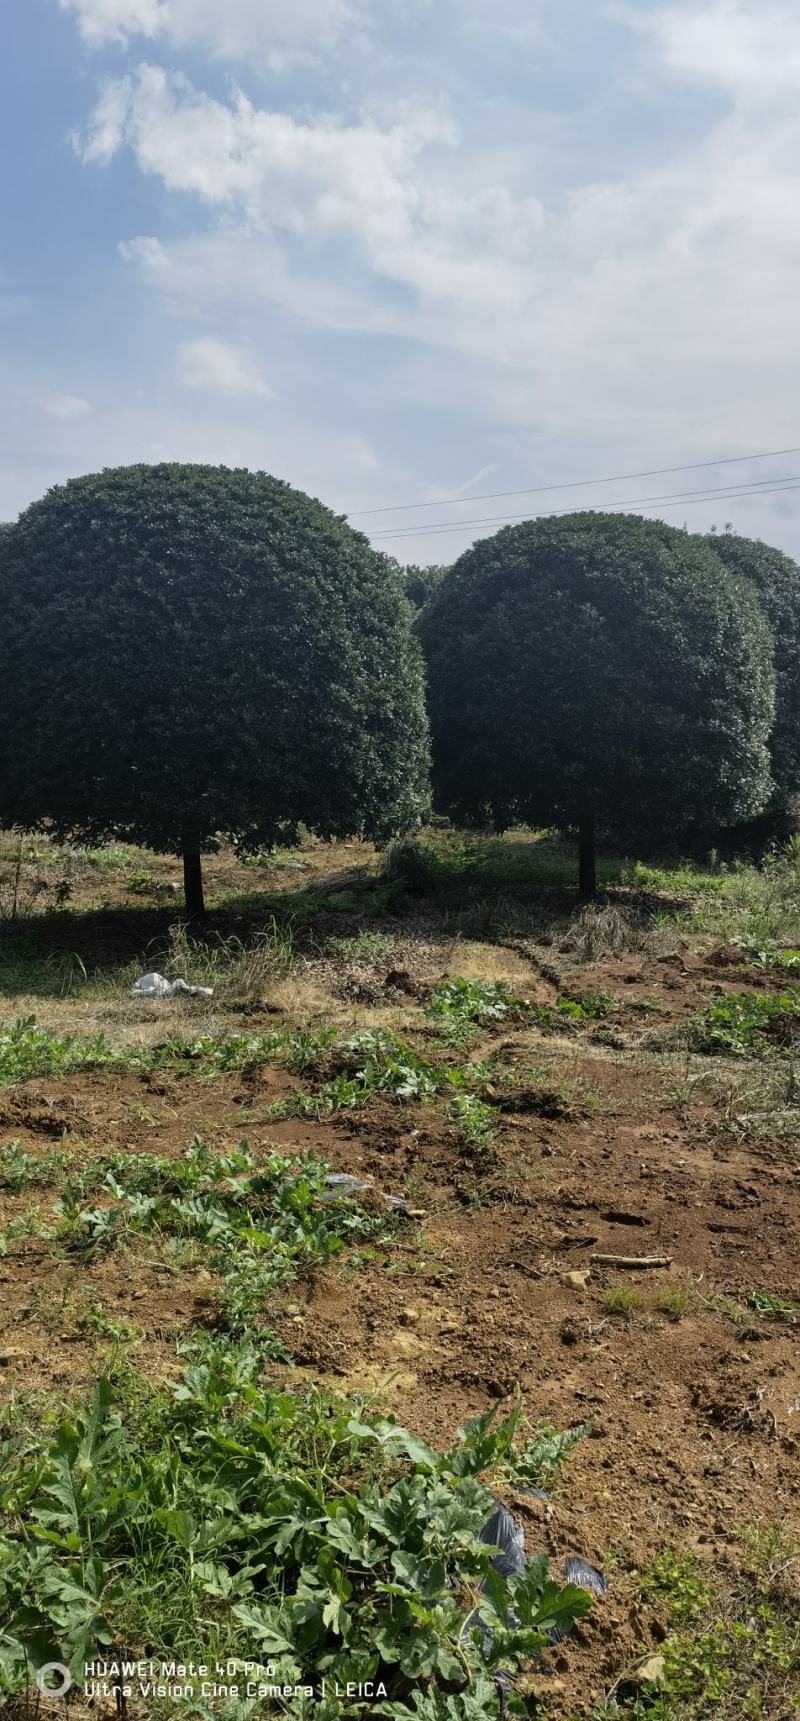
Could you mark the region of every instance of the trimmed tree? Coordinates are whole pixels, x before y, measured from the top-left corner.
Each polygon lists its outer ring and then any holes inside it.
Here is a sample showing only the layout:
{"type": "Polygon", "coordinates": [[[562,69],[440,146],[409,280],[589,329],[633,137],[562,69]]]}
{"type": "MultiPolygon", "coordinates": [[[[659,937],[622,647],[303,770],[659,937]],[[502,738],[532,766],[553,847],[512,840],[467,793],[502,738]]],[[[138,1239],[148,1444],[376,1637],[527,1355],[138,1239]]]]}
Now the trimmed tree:
{"type": "Polygon", "coordinates": [[[47,828],[61,838],[102,843],[113,836],[183,856],[187,911],[203,912],[201,852],[222,835],[246,852],[291,839],[300,821],[323,837],[362,833],[381,840],[415,822],[424,798],[427,758],[422,666],[399,576],[365,539],[322,505],[270,476],[223,468],[167,464],[113,469],[57,487],[28,509],[2,541],[0,572],[4,622],[0,650],[0,774],[4,780],[3,823],[47,828]]]}
{"type": "Polygon", "coordinates": [[[705,540],[636,516],[579,513],[565,518],[527,522],[479,542],[458,560],[418,623],[428,663],[435,797],[452,816],[507,826],[522,821],[579,830],[579,889],[587,898],[596,891],[595,828],[601,822],[674,831],[693,820],[727,825],[760,810],[770,793],[768,739],[775,709],[772,636],[750,584],[726,570],[705,540]]]}
{"type": "Polygon", "coordinates": [[[708,540],[714,552],[730,570],[751,582],[773,631],[775,644],[776,712],[770,744],[775,793],[775,811],[781,813],[800,793],[800,566],[784,552],[763,542],[727,533],[711,535],[708,540]]]}
{"type": "Polygon", "coordinates": [[[427,566],[409,565],[403,570],[406,595],[414,610],[418,612],[424,608],[431,600],[449,571],[449,566],[432,564],[427,566]]]}

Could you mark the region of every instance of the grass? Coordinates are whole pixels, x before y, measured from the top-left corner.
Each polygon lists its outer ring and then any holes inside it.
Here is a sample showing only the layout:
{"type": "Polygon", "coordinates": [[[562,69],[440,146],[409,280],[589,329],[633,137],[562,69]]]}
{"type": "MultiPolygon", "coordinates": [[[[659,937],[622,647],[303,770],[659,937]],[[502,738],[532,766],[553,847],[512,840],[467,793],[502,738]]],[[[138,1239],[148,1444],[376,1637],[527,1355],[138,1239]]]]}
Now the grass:
{"type": "Polygon", "coordinates": [[[334,956],[346,963],[367,963],[384,964],[392,960],[396,942],[394,938],[386,934],[366,928],[350,937],[334,937],[329,940],[328,947],[334,956]]]}
{"type": "Polygon", "coordinates": [[[691,1281],[685,1284],[667,1285],[657,1293],[654,1303],[655,1311],[676,1323],[696,1311],[701,1306],[699,1296],[691,1281]]]}
{"type": "MultiPolygon", "coordinates": [[[[574,846],[549,831],[509,833],[502,837],[467,837],[457,832],[435,832],[418,839],[405,839],[390,846],[383,860],[383,878],[413,896],[445,895],[452,899],[504,895],[512,896],[540,888],[574,890],[576,870],[574,846]]],[[[627,863],[601,857],[597,865],[601,887],[619,882],[627,863]]]]}
{"type": "MultiPolygon", "coordinates": [[[[668,914],[689,916],[694,926],[729,938],[759,935],[780,939],[782,930],[796,930],[800,905],[800,844],[792,840],[781,853],[768,855],[761,865],[738,860],[727,865],[712,854],[704,863],[677,858],[657,864],[601,854],[598,861],[598,886],[613,899],[578,914],[569,927],[570,938],[601,954],[620,954],[639,946],[643,930],[649,930],[658,897],[663,899],[668,914]],[[654,905],[643,922],[641,901],[654,905]]],[[[525,894],[540,889],[575,891],[575,846],[549,830],[509,832],[502,837],[465,836],[461,833],[437,831],[392,845],[383,859],[383,876],[413,895],[488,896],[525,894]]]]}
{"type": "Polygon", "coordinates": [[[568,925],[563,944],[580,962],[594,963],[603,959],[619,957],[648,947],[649,931],[646,920],[639,912],[612,903],[600,905],[589,905],[576,912],[568,925]]]}
{"type": "Polygon", "coordinates": [[[745,1552],[740,1569],[724,1583],[714,1582],[694,1552],[667,1547],[637,1575],[641,1597],[661,1611],[667,1631],[660,1649],[661,1679],[633,1696],[622,1679],[610,1703],[595,1710],[596,1721],[613,1716],[629,1721],[726,1721],[763,1721],[767,1717],[789,1717],[800,1712],[800,1624],[797,1611],[797,1589],[792,1575],[798,1568],[798,1550],[781,1526],[771,1525],[744,1532],[745,1552]]]}
{"type": "Polygon", "coordinates": [[[171,928],[170,943],[162,969],[168,978],[184,978],[191,984],[212,987],[219,1002],[223,1004],[243,1006],[260,1003],[276,982],[291,971],[294,960],[294,940],[291,924],[278,922],[273,914],[267,928],[252,935],[247,942],[235,935],[216,934],[209,941],[193,938],[184,924],[171,928]]]}
{"type": "Polygon", "coordinates": [[[629,1286],[621,1284],[614,1284],[603,1292],[601,1300],[603,1308],[609,1313],[629,1317],[642,1307],[641,1293],[629,1286]]]}
{"type": "Polygon", "coordinates": [[[124,870],[136,864],[139,851],[129,845],[119,844],[111,844],[97,848],[76,847],[71,852],[75,860],[88,862],[93,866],[115,871],[124,870]]]}

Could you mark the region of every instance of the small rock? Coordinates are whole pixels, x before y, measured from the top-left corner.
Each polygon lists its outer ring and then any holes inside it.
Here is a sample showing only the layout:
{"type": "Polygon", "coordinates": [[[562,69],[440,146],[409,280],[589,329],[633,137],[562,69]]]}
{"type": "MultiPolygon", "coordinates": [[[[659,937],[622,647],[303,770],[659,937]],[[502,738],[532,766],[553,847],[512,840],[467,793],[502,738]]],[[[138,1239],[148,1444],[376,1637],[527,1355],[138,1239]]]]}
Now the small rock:
{"type": "Polygon", "coordinates": [[[627,1677],[625,1682],[638,1688],[651,1685],[663,1688],[666,1682],[666,1662],[665,1657],[662,1653],[658,1652],[647,1657],[632,1670],[627,1677]]]}
{"type": "Polygon", "coordinates": [[[0,1352],[0,1367],[7,1367],[23,1359],[25,1354],[21,1348],[17,1347],[5,1347],[0,1352]]]}
{"type": "Polygon", "coordinates": [[[400,1311],[400,1320],[403,1325],[414,1325],[420,1320],[420,1312],[418,1308],[414,1306],[407,1306],[400,1311]]]}
{"type": "Polygon", "coordinates": [[[572,1289],[581,1291],[586,1289],[591,1279],[591,1275],[588,1269],[576,1270],[569,1271],[563,1275],[563,1283],[572,1289]]]}
{"type": "Polygon", "coordinates": [[[564,1680],[552,1675],[529,1675],[524,1681],[524,1690],[527,1695],[538,1700],[565,1694],[567,1688],[564,1680]]]}

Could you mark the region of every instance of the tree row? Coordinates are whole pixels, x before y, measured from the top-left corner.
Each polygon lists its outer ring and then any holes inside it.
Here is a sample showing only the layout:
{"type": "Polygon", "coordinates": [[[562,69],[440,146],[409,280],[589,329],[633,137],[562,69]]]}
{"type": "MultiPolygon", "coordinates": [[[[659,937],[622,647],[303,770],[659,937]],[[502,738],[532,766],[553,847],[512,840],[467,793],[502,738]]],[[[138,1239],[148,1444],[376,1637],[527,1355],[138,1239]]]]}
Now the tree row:
{"type": "Polygon", "coordinates": [[[247,853],[291,841],[300,824],[323,837],[362,834],[380,843],[423,820],[431,802],[457,820],[500,829],[525,821],[579,832],[579,888],[594,894],[596,834],[612,830],[622,842],[728,830],[765,814],[777,830],[800,792],[800,568],[779,550],[728,533],[703,538],[641,517],[588,512],[524,522],[476,543],[449,570],[402,570],[332,511],[277,479],[243,470],[164,464],[113,469],[56,487],[0,532],[0,822],[96,845],[114,837],[183,856],[187,912],[203,912],[201,853],[225,838],[247,853]]]}

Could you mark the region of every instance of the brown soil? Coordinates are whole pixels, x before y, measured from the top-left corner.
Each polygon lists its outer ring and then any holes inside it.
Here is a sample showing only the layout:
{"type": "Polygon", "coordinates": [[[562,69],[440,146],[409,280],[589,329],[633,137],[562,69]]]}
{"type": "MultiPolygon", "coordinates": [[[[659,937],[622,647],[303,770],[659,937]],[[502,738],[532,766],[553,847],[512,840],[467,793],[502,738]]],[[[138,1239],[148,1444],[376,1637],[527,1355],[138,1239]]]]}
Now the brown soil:
{"type": "MultiPolygon", "coordinates": [[[[566,950],[517,942],[496,959],[516,964],[532,1000],[553,1003],[559,990],[609,990],[618,1001],[610,1017],[549,1033],[517,1021],[488,1030],[469,1053],[498,1067],[488,1084],[500,1118],[494,1146],[480,1150],[462,1142],[441,1105],[411,1106],[379,1100],[320,1121],[269,1121],[267,1107],[298,1084],[279,1066],[203,1082],[186,1077],[105,1071],[31,1082],[0,1094],[0,1142],[18,1139],[29,1153],[183,1152],[196,1132],[221,1151],[239,1143],[323,1155],[335,1169],[360,1172],[425,1216],[400,1221],[396,1241],[353,1268],[341,1261],[287,1294],[273,1318],[295,1360],[269,1372],[291,1386],[309,1380],[377,1398],[430,1441],[446,1442],[466,1418],[521,1389],[529,1419],[591,1426],[548,1502],[513,1497],[530,1549],[547,1549],[556,1561],[575,1551],[609,1570],[611,1592],[550,1661],[548,1716],[587,1715],[643,1642],[656,1644],[664,1626],[651,1607],[637,1603],[630,1572],[667,1544],[693,1549],[724,1582],[747,1526],[797,1521],[800,1474],[800,1366],[797,1325],[752,1315],[736,1322],[717,1299],[746,1303],[752,1289],[800,1302],[800,1168],[795,1137],[747,1129],[764,1071],[689,1057],[674,1038],[683,1021],[714,995],[763,983],[712,952],[639,953],[581,968],[566,950]],[[594,1254],[670,1257],[670,1268],[638,1271],[593,1265],[594,1254]],[[634,1309],[622,1315],[606,1305],[608,1288],[622,1284],[637,1294],[634,1309]],[[680,1319],[659,1306],[666,1290],[687,1291],[680,1319]],[[503,1090],[503,1071],[512,1068],[519,1085],[503,1090]],[[566,1276],[589,1268],[584,1288],[566,1276]]],[[[176,1371],[176,1342],[208,1318],[214,1283],[208,1271],[176,1272],[152,1249],[78,1265],[34,1239],[13,1244],[0,1266],[0,1390],[69,1395],[97,1370],[102,1340],[75,1320],[82,1305],[101,1302],[108,1318],[139,1329],[132,1358],[155,1375],[176,1371]]],[[[405,924],[400,955],[366,977],[373,991],[359,995],[360,972],[339,995],[362,1004],[361,1027],[377,1000],[421,1013],[434,974],[487,972],[473,949],[431,951],[431,927],[421,925],[416,949],[405,924]]],[[[53,1194],[29,1188],[0,1198],[0,1229],[37,1203],[47,1215],[53,1194]]]]}
{"type": "MultiPolygon", "coordinates": [[[[530,1546],[619,1566],[611,1594],[556,1657],[566,1714],[611,1683],[648,1626],[632,1605],[625,1571],[671,1541],[723,1565],[745,1524],[792,1519],[800,1480],[798,1332],[754,1319],[742,1329],[702,1304],[675,1323],[657,1311],[663,1288],[692,1274],[703,1293],[744,1297],[754,1285],[797,1299],[800,1220],[797,1169],[779,1144],[752,1152],[642,1099],[641,1083],[587,1048],[578,1072],[603,1098],[594,1117],[505,1116],[495,1148],[485,1154],[463,1146],[438,1112],[381,1102],[318,1124],[258,1123],[259,1112],[288,1085],[283,1073],[267,1068],[256,1081],[226,1076],[206,1085],[178,1077],[96,1074],[29,1084],[2,1099],[2,1126],[34,1154],[67,1130],[70,1147],[179,1154],[197,1130],[221,1149],[247,1136],[253,1145],[325,1154],[334,1168],[360,1171],[389,1192],[410,1193],[426,1218],[402,1223],[396,1245],[356,1272],[334,1266],[288,1297],[277,1323],[298,1366],[273,1369],[274,1378],[313,1379],[339,1390],[379,1396],[407,1423],[433,1441],[447,1441],[466,1418],[521,1387],[529,1417],[566,1425],[592,1423],[550,1505],[517,1499],[530,1546]],[[623,1273],[596,1266],[585,1289],[571,1288],[564,1275],[587,1265],[595,1253],[670,1255],[669,1271],[624,1273],[642,1303],[626,1318],[606,1311],[602,1291],[623,1273]]],[[[1,1266],[0,1358],[8,1387],[67,1395],[97,1368],[97,1338],[75,1327],[75,1305],[98,1301],[110,1319],[140,1328],[139,1361],[156,1374],[175,1369],[175,1343],[210,1312],[211,1275],[166,1271],[155,1247],[136,1259],[103,1258],[86,1267],[53,1259],[45,1243],[17,1243],[1,1266]]],[[[5,1198],[2,1223],[29,1208],[35,1191],[5,1198]]]]}

